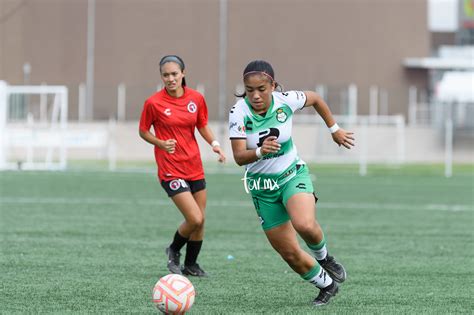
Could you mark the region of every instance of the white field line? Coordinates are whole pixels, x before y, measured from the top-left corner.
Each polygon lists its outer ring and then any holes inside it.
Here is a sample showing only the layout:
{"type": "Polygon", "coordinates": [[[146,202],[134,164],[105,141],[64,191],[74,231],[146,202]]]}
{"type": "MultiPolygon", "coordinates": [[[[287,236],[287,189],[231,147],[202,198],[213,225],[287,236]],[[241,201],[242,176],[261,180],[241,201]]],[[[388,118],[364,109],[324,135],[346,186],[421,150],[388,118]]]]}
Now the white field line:
{"type": "MultiPolygon", "coordinates": [[[[149,206],[164,206],[173,205],[169,199],[154,199],[112,198],[94,198],[86,197],[82,198],[46,197],[0,197],[0,205],[33,204],[56,204],[71,205],[75,204],[88,205],[126,205],[149,206]]],[[[464,204],[414,204],[392,203],[382,203],[384,204],[372,203],[344,202],[320,202],[317,204],[319,209],[356,210],[390,210],[413,211],[450,211],[454,212],[461,211],[474,211],[474,205],[464,204]]],[[[208,200],[207,205],[213,207],[254,207],[251,201],[208,200]]]]}

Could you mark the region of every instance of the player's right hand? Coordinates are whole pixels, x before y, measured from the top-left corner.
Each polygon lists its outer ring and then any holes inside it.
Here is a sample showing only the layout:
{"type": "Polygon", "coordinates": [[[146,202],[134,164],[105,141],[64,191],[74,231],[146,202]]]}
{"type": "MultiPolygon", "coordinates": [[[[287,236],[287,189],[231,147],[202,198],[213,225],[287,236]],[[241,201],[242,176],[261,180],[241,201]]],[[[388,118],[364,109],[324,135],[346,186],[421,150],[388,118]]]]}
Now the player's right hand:
{"type": "Polygon", "coordinates": [[[165,151],[171,154],[173,154],[175,151],[175,149],[177,141],[174,139],[169,139],[164,141],[163,141],[161,146],[160,148],[165,151]]]}
{"type": "Polygon", "coordinates": [[[333,133],[332,134],[333,139],[339,146],[343,146],[348,149],[350,149],[355,145],[354,142],[355,141],[354,134],[353,132],[347,131],[341,128],[340,129],[333,133]]]}
{"type": "Polygon", "coordinates": [[[276,153],[280,150],[281,146],[277,141],[277,137],[275,136],[269,136],[264,140],[262,145],[261,147],[261,151],[262,155],[264,155],[272,153],[276,153]]]}

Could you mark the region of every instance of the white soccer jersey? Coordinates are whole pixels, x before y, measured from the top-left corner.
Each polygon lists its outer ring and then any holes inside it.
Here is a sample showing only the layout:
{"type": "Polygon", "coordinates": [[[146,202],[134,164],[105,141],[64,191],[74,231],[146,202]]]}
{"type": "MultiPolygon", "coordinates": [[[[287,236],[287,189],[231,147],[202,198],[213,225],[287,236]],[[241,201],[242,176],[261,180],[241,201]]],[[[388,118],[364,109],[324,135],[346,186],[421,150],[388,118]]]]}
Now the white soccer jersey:
{"type": "Polygon", "coordinates": [[[298,157],[296,148],[293,143],[292,138],[292,116],[295,111],[304,107],[306,100],[306,95],[301,91],[290,91],[286,92],[272,92],[272,103],[264,117],[255,113],[250,104],[246,98],[240,100],[231,108],[229,116],[229,133],[230,139],[246,139],[247,149],[255,149],[261,146],[266,138],[270,136],[277,136],[277,141],[282,146],[277,153],[265,155],[260,159],[246,166],[249,173],[274,174],[279,174],[295,163],[304,164],[298,157]]]}

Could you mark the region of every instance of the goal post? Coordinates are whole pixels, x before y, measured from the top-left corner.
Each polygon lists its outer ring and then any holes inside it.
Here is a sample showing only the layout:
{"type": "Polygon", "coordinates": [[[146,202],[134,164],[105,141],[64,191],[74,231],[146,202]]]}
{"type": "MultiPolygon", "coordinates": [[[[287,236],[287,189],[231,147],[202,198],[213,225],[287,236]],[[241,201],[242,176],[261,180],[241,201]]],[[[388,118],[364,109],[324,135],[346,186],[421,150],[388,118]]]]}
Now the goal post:
{"type": "Polygon", "coordinates": [[[67,164],[67,155],[66,144],[61,140],[67,128],[68,106],[68,89],[64,86],[41,85],[37,86],[27,85],[9,85],[4,81],[0,81],[0,169],[47,169],[52,170],[65,169],[67,164]],[[30,101],[26,104],[21,104],[27,108],[24,116],[13,117],[14,107],[20,105],[12,101],[19,96],[30,101]],[[35,119],[35,114],[41,110],[41,119],[35,119]],[[52,156],[57,150],[57,158],[52,156]],[[44,112],[50,113],[45,117],[44,112]]]}
{"type": "Polygon", "coordinates": [[[101,151],[101,156],[106,155],[109,165],[109,170],[114,170],[116,166],[116,154],[114,137],[115,129],[115,122],[103,123],[68,123],[68,90],[66,86],[52,86],[46,85],[32,86],[18,86],[8,85],[5,81],[0,81],[0,170],[67,170],[69,156],[74,156],[78,158],[89,156],[87,152],[91,149],[101,151]],[[21,111],[16,109],[21,106],[21,111]]]}

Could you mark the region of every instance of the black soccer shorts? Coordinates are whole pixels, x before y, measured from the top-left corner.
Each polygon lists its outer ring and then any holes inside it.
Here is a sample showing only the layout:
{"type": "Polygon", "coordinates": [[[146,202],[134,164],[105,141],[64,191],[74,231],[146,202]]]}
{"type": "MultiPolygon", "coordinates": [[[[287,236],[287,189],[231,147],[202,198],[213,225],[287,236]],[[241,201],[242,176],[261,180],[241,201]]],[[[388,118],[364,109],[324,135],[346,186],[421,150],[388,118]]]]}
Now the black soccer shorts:
{"type": "Polygon", "coordinates": [[[182,192],[189,191],[193,194],[206,188],[206,183],[205,179],[201,179],[193,181],[189,181],[182,179],[175,179],[168,181],[161,181],[162,186],[170,198],[182,192]]]}

